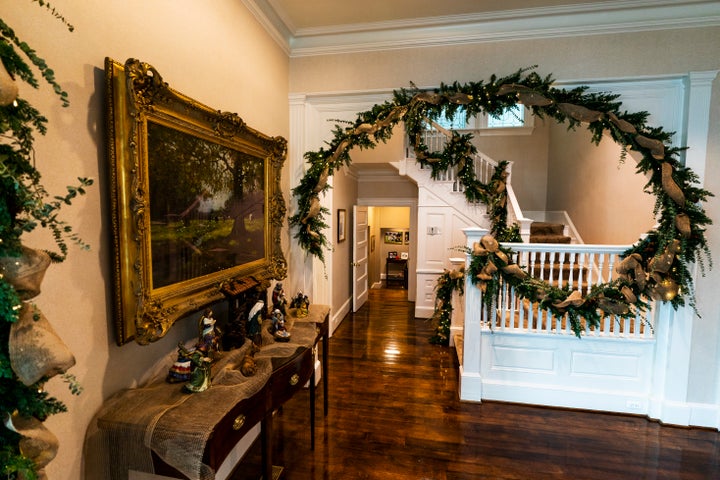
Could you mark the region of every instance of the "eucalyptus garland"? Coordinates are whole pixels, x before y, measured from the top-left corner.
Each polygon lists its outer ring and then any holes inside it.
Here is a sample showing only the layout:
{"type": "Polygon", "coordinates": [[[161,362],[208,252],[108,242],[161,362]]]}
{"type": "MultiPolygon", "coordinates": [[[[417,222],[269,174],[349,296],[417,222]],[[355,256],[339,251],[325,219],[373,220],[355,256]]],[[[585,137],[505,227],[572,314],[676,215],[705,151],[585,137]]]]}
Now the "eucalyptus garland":
{"type": "Polygon", "coordinates": [[[463,267],[457,270],[445,270],[442,275],[438,278],[436,285],[436,296],[434,312],[431,318],[434,324],[435,334],[430,338],[429,343],[448,346],[450,337],[450,329],[453,309],[452,304],[452,297],[455,290],[462,296],[464,292],[465,273],[463,267]]]}
{"type": "Polygon", "coordinates": [[[536,301],[556,315],[567,314],[574,332],[579,336],[585,328],[598,325],[603,313],[629,317],[646,308],[649,299],[671,303],[675,309],[689,302],[694,308],[692,276],[688,265],[697,263],[704,274],[706,258],[711,267],[710,253],[705,236],[705,228],[712,223],[701,204],[713,194],[697,186],[697,175],[681,163],[679,157],[684,148],[668,147],[672,133],[647,125],[648,112],[630,113],[622,110],[616,93],[587,93],[587,86],[566,90],[554,88],[552,75],[542,77],[531,67],[500,78],[494,75],[486,82],[443,84],[434,90],[421,90],[414,86],[394,91],[393,99],[358,114],[354,123],[347,127],[336,126],[327,148],[304,154],[309,166],[303,179],[293,191],[299,209],[290,219],[291,226],[297,228],[296,238],[303,249],[323,260],[323,249],[331,246],[321,230],[328,227],[323,218],[330,212],[321,206],[319,196],[329,189],[326,179],[338,169],[351,163],[348,150],[354,147],[371,148],[391,137],[394,127],[402,121],[419,164],[430,169],[433,178],[454,167],[467,201],[487,204],[492,223],[491,234],[470,249],[471,261],[467,274],[485,293],[486,306],[491,305],[502,281],[510,283],[522,297],[536,301]],[[531,276],[520,266],[512,262],[512,250],[500,248],[498,241],[518,241],[517,225],[507,226],[506,165],[502,163],[486,185],[477,178],[472,167],[472,157],[476,152],[471,135],[452,132],[442,151],[431,151],[424,141],[424,131],[442,116],[451,119],[461,111],[469,118],[481,114],[496,116],[517,104],[523,104],[539,117],[549,117],[571,130],[584,125],[592,134],[592,142],[598,144],[604,136],[609,136],[622,147],[622,160],[631,149],[640,155],[636,171],[649,177],[645,190],[656,197],[653,214],[658,218],[658,228],[624,252],[622,262],[617,266],[618,278],[611,282],[593,287],[584,297],[580,292],[557,288],[531,276]]]}

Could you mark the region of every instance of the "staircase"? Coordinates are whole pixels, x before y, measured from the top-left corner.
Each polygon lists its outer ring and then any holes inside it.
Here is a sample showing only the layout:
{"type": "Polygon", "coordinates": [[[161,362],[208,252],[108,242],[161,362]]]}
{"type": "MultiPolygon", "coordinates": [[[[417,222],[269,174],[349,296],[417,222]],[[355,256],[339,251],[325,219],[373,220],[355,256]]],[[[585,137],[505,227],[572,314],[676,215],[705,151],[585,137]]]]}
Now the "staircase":
{"type": "Polygon", "coordinates": [[[572,243],[572,238],[565,233],[565,225],[559,223],[541,222],[533,222],[530,226],[530,243],[549,243],[568,244],[572,243]]]}

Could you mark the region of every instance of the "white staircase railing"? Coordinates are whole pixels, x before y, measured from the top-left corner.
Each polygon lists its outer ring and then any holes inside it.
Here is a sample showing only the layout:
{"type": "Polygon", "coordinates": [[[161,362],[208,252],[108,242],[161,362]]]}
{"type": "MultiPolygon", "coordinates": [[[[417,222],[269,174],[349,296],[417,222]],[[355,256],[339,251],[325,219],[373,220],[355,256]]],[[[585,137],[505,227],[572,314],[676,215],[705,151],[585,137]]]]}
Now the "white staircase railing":
{"type": "MultiPolygon", "coordinates": [[[[508,199],[508,224],[517,223],[520,227],[520,233],[524,242],[529,242],[531,219],[524,216],[512,186],[512,168],[513,162],[509,162],[507,169],[506,188],[508,199]]],[[[473,170],[476,178],[483,183],[489,183],[499,163],[483,153],[477,152],[473,157],[473,170]]],[[[443,150],[449,138],[447,133],[441,130],[430,128],[423,135],[423,140],[429,151],[434,152],[443,150]]],[[[452,182],[453,191],[462,193],[464,189],[457,174],[457,167],[452,167],[446,171],[439,174],[437,181],[452,182]]],[[[407,152],[412,152],[412,148],[408,148],[407,152]]]]}
{"type": "MultiPolygon", "coordinates": [[[[593,286],[608,282],[616,278],[615,266],[620,262],[620,256],[629,246],[610,245],[518,243],[502,243],[504,247],[511,248],[515,253],[513,260],[526,270],[531,276],[543,279],[551,285],[560,288],[568,286],[572,290],[579,290],[585,297],[593,286]]],[[[520,298],[513,287],[506,283],[501,286],[498,304],[489,312],[485,312],[484,319],[488,326],[495,331],[525,333],[535,333],[569,335],[575,335],[571,328],[566,314],[561,317],[554,317],[548,312],[541,309],[539,303],[520,298]]],[[[604,315],[598,327],[585,329],[584,336],[645,339],[654,337],[651,311],[638,312],[631,318],[622,318],[616,315],[604,315]]]]}

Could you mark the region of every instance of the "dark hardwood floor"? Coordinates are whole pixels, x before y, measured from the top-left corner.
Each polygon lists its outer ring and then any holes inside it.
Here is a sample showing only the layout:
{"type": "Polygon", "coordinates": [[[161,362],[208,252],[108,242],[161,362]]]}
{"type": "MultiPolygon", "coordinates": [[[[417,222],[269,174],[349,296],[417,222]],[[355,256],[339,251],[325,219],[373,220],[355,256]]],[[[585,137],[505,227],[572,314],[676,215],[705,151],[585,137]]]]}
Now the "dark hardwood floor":
{"type": "Polygon", "coordinates": [[[371,291],[369,302],[357,313],[348,315],[330,339],[329,416],[322,417],[322,387],[318,388],[316,439],[315,451],[310,449],[308,390],[298,393],[275,417],[273,464],[284,466],[283,480],[352,480],[356,479],[441,480],[498,479],[720,479],[720,435],[715,431],[666,426],[638,417],[489,402],[478,404],[458,402],[458,368],[453,349],[428,344],[432,329],[427,320],[413,319],[413,304],[405,301],[405,290],[383,289],[371,291]]]}

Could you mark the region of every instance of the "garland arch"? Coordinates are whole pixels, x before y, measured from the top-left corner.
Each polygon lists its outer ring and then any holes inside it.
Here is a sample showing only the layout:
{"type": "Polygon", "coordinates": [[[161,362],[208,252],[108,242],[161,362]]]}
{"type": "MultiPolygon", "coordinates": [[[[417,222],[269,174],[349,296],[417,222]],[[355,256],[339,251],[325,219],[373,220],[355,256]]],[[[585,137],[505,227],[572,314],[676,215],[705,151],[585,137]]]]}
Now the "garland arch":
{"type": "MultiPolygon", "coordinates": [[[[332,246],[321,231],[328,227],[324,219],[330,212],[321,205],[319,196],[329,189],[328,178],[340,168],[351,164],[349,152],[353,147],[372,148],[391,137],[395,126],[402,122],[418,162],[430,170],[433,180],[450,167],[456,167],[467,201],[486,203],[492,224],[491,233],[470,249],[471,261],[466,275],[484,292],[483,299],[489,305],[499,288],[501,279],[515,287],[521,297],[537,301],[554,315],[568,314],[572,330],[579,337],[585,328],[599,325],[603,312],[625,318],[646,309],[650,300],[669,302],[675,308],[688,304],[694,307],[693,282],[689,264],[698,264],[703,272],[707,263],[712,266],[704,228],[712,223],[701,204],[713,194],[697,186],[698,175],[680,163],[679,155],[686,147],[668,147],[672,132],[647,125],[648,112],[629,113],[621,110],[619,95],[608,93],[588,93],[586,85],[568,90],[554,88],[552,75],[542,77],[531,66],[499,79],[494,75],[487,81],[445,84],[434,90],[422,90],[413,86],[393,91],[393,99],[358,114],[355,121],[344,126],[335,124],[332,140],[323,148],[303,155],[309,165],[293,194],[297,201],[297,212],[288,220],[302,249],[324,261],[323,250],[332,246]],[[592,134],[592,142],[597,144],[607,134],[622,147],[621,161],[631,149],[640,155],[636,171],[649,177],[645,191],[655,196],[654,214],[658,219],[658,226],[622,254],[623,259],[616,268],[618,279],[595,286],[584,296],[579,292],[555,287],[542,280],[531,277],[520,265],[512,262],[512,250],[501,246],[498,242],[519,240],[517,225],[507,226],[505,163],[501,163],[488,183],[482,183],[475,175],[471,166],[476,149],[472,143],[472,135],[453,131],[442,151],[431,151],[423,141],[422,133],[427,125],[444,116],[451,118],[461,110],[469,117],[479,114],[496,115],[517,104],[524,104],[536,116],[567,124],[568,131],[584,125],[592,134]]],[[[438,297],[435,316],[448,317],[449,302],[438,297]]],[[[438,284],[446,294],[448,285],[457,285],[457,277],[450,283],[447,271],[438,284]]],[[[435,343],[446,343],[447,338],[438,330],[435,343]]]]}

